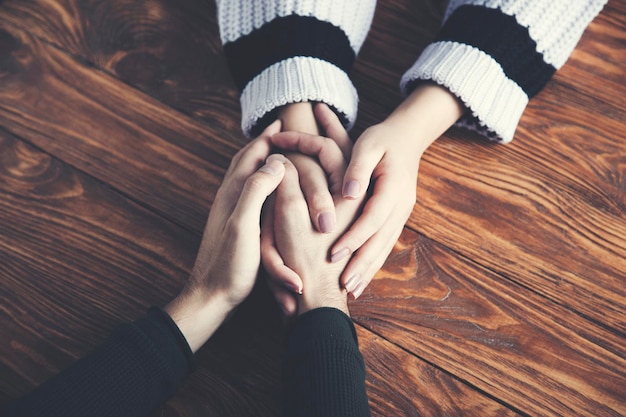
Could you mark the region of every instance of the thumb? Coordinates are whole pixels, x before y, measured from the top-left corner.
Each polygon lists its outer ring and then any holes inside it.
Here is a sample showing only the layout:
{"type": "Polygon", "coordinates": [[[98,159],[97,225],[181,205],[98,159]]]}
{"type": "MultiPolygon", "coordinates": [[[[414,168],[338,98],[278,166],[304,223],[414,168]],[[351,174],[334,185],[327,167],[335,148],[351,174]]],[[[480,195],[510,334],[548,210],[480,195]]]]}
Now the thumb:
{"type": "Polygon", "coordinates": [[[374,149],[368,146],[363,146],[363,142],[358,141],[353,149],[351,159],[345,173],[343,182],[342,193],[343,197],[349,199],[356,199],[364,195],[368,187],[374,170],[382,158],[383,152],[374,149]]]}
{"type": "Polygon", "coordinates": [[[267,163],[260,168],[246,179],[242,190],[231,217],[239,218],[242,224],[246,226],[259,228],[262,207],[268,196],[277,188],[284,176],[286,157],[277,154],[268,156],[267,163]]]}

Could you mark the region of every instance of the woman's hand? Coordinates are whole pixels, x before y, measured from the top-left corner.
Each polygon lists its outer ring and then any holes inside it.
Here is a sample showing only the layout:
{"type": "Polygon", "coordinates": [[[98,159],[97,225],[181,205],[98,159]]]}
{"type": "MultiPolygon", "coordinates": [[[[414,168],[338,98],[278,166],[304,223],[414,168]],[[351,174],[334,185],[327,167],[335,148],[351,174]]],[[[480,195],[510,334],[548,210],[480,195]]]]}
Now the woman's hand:
{"type": "Polygon", "coordinates": [[[375,274],[382,266],[402,231],[415,203],[419,162],[425,150],[462,115],[464,108],[455,96],[445,88],[432,83],[425,83],[420,86],[383,122],[367,129],[356,142],[343,182],[342,192],[345,199],[362,198],[370,186],[371,193],[359,218],[346,234],[335,243],[331,251],[333,262],[338,262],[356,252],[342,275],[342,284],[357,299],[375,274]]]}
{"type": "MultiPolygon", "coordinates": [[[[295,152],[285,154],[293,163],[298,171],[301,188],[306,199],[311,220],[317,230],[323,233],[329,233],[334,230],[336,222],[335,208],[332,195],[340,192],[343,178],[336,172],[330,172],[320,165],[321,158],[315,159],[308,153],[295,152]]],[[[352,145],[349,137],[336,115],[324,104],[315,104],[308,102],[287,104],[279,112],[279,118],[282,122],[282,131],[292,131],[312,135],[319,135],[320,131],[328,137],[332,137],[342,149],[350,149],[352,145]]]]}
{"type": "Polygon", "coordinates": [[[179,296],[167,305],[165,309],[175,321],[194,352],[202,346],[220,325],[229,313],[248,296],[254,285],[260,265],[260,224],[261,210],[267,197],[274,191],[283,178],[285,158],[280,155],[269,156],[271,147],[270,136],[280,130],[280,122],[277,121],[266,129],[261,136],[250,143],[234,157],[213,203],[205,229],[198,255],[189,281],[179,296]]]}

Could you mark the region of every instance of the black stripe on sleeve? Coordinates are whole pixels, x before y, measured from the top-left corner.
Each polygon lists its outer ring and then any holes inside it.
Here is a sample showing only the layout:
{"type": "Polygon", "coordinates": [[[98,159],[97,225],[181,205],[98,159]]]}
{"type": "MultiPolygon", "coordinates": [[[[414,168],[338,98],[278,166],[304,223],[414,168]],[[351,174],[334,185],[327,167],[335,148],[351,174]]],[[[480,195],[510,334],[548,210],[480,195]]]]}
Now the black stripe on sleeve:
{"type": "Polygon", "coordinates": [[[519,24],[513,16],[507,15],[498,9],[479,6],[465,5],[454,11],[442,28],[436,40],[463,43],[477,48],[488,54],[501,65],[506,75],[520,86],[530,98],[536,95],[546,84],[556,71],[555,67],[545,62],[541,53],[537,52],[536,43],[531,37],[527,28],[519,24]]]}
{"type": "Polygon", "coordinates": [[[321,21],[313,17],[301,16],[296,14],[277,18],[237,40],[224,45],[224,51],[232,74],[239,89],[243,90],[246,84],[268,67],[286,59],[299,56],[314,57],[331,63],[348,73],[352,67],[355,59],[355,53],[350,44],[348,37],[342,29],[327,22],[321,21]]]}

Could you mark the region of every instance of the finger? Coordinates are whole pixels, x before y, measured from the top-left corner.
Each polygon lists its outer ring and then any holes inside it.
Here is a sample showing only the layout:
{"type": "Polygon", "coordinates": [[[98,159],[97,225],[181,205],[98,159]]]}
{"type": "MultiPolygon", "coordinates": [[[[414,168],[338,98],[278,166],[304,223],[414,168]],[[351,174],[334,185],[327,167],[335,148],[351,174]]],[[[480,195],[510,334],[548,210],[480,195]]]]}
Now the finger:
{"type": "Polygon", "coordinates": [[[277,147],[296,151],[317,158],[329,178],[330,188],[333,193],[338,193],[342,184],[346,168],[346,161],[348,156],[344,154],[338,144],[333,140],[322,136],[318,136],[297,132],[282,132],[272,136],[271,141],[277,147]]]}
{"type": "Polygon", "coordinates": [[[301,189],[299,174],[294,164],[288,158],[285,164],[285,173],[283,178],[277,189],[275,203],[274,219],[280,219],[281,222],[296,222],[301,221],[308,216],[303,215],[307,210],[306,201],[301,189]]]}
{"type": "Polygon", "coordinates": [[[256,169],[261,166],[270,153],[271,147],[271,143],[270,139],[272,135],[280,131],[281,123],[279,119],[271,124],[257,137],[239,151],[233,158],[225,176],[224,181],[230,178],[236,169],[239,177],[247,177],[253,173],[256,169]]]}
{"type": "Polygon", "coordinates": [[[353,145],[348,133],[341,122],[338,116],[331,110],[329,106],[324,103],[318,103],[314,108],[314,112],[316,119],[326,136],[334,140],[340,148],[347,159],[349,159],[351,154],[352,146],[353,145]]]}
{"type": "Polygon", "coordinates": [[[298,170],[300,186],[306,200],[310,217],[317,230],[323,233],[331,233],[335,228],[336,222],[336,218],[334,202],[331,194],[329,190],[326,176],[322,168],[313,160],[308,157],[300,155],[295,155],[290,158],[298,170]]]}
{"type": "Polygon", "coordinates": [[[341,278],[342,285],[354,299],[358,299],[377,272],[381,269],[403,230],[404,223],[400,224],[396,223],[374,235],[369,241],[360,248],[345,268],[341,278]]]}
{"type": "Polygon", "coordinates": [[[285,173],[285,164],[279,160],[275,159],[268,162],[247,178],[231,217],[232,218],[239,218],[243,227],[248,227],[252,230],[259,229],[261,211],[263,204],[267,198],[279,185],[285,173]]]}
{"type": "Polygon", "coordinates": [[[270,281],[268,284],[269,288],[273,295],[284,317],[288,318],[294,316],[297,312],[297,303],[296,296],[292,293],[281,286],[275,283],[270,281]]]}
{"type": "Polygon", "coordinates": [[[355,222],[346,233],[337,240],[331,250],[331,258],[332,262],[337,262],[356,251],[369,239],[378,231],[379,231],[388,220],[395,207],[398,202],[398,191],[393,184],[387,184],[384,180],[385,176],[376,183],[373,195],[367,200],[361,214],[355,222]]]}
{"type": "MultiPolygon", "coordinates": [[[[288,231],[289,235],[283,236],[282,237],[293,240],[293,236],[298,236],[302,233],[309,233],[313,228],[310,218],[306,200],[301,188],[299,175],[297,170],[291,161],[287,160],[285,167],[285,175],[276,192],[274,216],[275,224],[274,230],[277,242],[280,240],[279,231],[288,231]]],[[[277,246],[280,252],[280,243],[277,246]]]]}
{"type": "Polygon", "coordinates": [[[263,219],[261,229],[261,259],[264,267],[271,279],[291,292],[301,294],[303,285],[300,276],[285,265],[284,261],[280,255],[276,246],[274,231],[274,203],[273,198],[270,198],[263,210],[263,219]]]}
{"type": "Polygon", "coordinates": [[[371,146],[365,145],[361,142],[357,141],[353,149],[352,156],[344,177],[342,191],[343,198],[355,199],[364,195],[370,182],[370,180],[375,169],[380,162],[384,155],[383,151],[371,146]]]}
{"type": "Polygon", "coordinates": [[[280,119],[278,119],[274,121],[274,122],[267,126],[261,134],[260,137],[265,137],[269,138],[270,137],[276,133],[280,132],[282,127],[282,123],[280,119]]]}

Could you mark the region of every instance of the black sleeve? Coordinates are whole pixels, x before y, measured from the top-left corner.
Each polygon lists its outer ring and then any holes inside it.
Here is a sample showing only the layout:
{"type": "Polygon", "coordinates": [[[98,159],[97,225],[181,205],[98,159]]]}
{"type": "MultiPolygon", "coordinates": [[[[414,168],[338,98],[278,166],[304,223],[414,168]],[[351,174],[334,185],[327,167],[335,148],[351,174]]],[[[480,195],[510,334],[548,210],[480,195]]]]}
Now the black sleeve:
{"type": "Polygon", "coordinates": [[[145,318],[120,327],[105,343],[67,369],[43,384],[32,392],[0,411],[0,416],[79,417],[146,416],[171,396],[194,365],[194,357],[184,337],[170,317],[161,309],[151,308],[145,318]]]}
{"type": "Polygon", "coordinates": [[[365,365],[358,347],[358,341],[354,326],[350,318],[339,310],[332,308],[319,308],[306,313],[299,317],[286,340],[286,349],[283,366],[284,415],[289,417],[302,416],[347,417],[356,416],[360,417],[371,416],[365,386],[365,365]]]}

